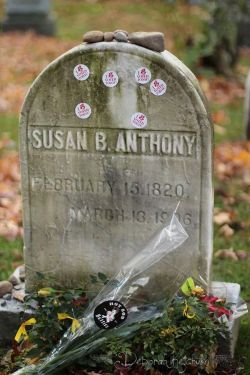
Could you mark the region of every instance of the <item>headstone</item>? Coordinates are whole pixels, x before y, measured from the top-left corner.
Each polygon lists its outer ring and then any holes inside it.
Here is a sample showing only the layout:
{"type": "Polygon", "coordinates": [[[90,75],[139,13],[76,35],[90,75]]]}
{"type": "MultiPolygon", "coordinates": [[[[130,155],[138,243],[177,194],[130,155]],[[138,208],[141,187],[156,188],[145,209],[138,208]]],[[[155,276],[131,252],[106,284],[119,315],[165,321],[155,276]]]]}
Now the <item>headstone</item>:
{"type": "Polygon", "coordinates": [[[245,91],[244,111],[244,117],[245,127],[246,137],[249,141],[250,139],[250,72],[249,72],[246,80],[245,91]]]}
{"type": "Polygon", "coordinates": [[[51,3],[50,5],[50,0],[6,0],[6,17],[3,21],[2,26],[3,31],[12,31],[19,30],[23,31],[32,30],[39,34],[50,35],[54,35],[55,31],[55,22],[50,13],[51,3]]]}
{"type": "Polygon", "coordinates": [[[212,249],[212,218],[213,202],[212,179],[212,131],[205,100],[193,75],[178,59],[168,52],[158,53],[128,43],[102,42],[77,46],[50,64],[35,81],[27,96],[21,113],[20,132],[20,143],[24,221],[24,235],[27,290],[33,290],[39,283],[42,275],[53,283],[69,287],[78,286],[86,279],[86,275],[101,272],[111,276],[142,247],[154,233],[168,223],[179,201],[178,215],[189,236],[184,245],[169,258],[171,265],[164,263],[156,271],[166,285],[170,273],[180,270],[190,275],[190,270],[208,280],[212,249]]]}

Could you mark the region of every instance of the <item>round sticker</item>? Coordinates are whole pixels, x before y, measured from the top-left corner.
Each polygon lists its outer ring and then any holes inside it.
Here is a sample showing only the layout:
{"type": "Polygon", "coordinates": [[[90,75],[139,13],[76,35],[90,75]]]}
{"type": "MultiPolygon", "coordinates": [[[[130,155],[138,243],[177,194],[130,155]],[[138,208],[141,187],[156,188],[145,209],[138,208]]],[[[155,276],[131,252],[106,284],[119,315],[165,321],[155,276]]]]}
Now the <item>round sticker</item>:
{"type": "Polygon", "coordinates": [[[140,67],[142,68],[137,69],[135,73],[135,79],[137,83],[144,84],[148,83],[151,79],[151,74],[150,70],[145,67],[140,67]]]}
{"type": "Polygon", "coordinates": [[[82,64],[79,64],[74,68],[73,73],[75,78],[82,81],[82,80],[86,80],[89,76],[90,72],[89,73],[89,69],[86,65],[82,64]]]}
{"type": "Polygon", "coordinates": [[[166,83],[162,80],[160,79],[156,79],[152,81],[150,85],[150,89],[151,93],[152,93],[157,96],[163,95],[166,91],[167,87],[166,83]]]}
{"type": "Polygon", "coordinates": [[[102,303],[95,308],[94,313],[94,319],[97,326],[103,329],[107,329],[114,328],[118,326],[123,323],[126,319],[128,314],[126,309],[124,305],[118,301],[113,300],[109,300],[102,303]]]}
{"type": "Polygon", "coordinates": [[[103,74],[102,79],[103,83],[108,87],[113,87],[117,85],[119,80],[117,73],[114,71],[107,71],[103,74]]]}
{"type": "Polygon", "coordinates": [[[86,103],[80,103],[76,106],[75,111],[75,113],[79,118],[84,119],[88,118],[91,114],[91,107],[86,103]]]}
{"type": "Polygon", "coordinates": [[[146,127],[147,123],[147,118],[145,114],[138,112],[134,114],[133,114],[131,118],[131,123],[134,127],[138,128],[142,128],[146,127]]]}

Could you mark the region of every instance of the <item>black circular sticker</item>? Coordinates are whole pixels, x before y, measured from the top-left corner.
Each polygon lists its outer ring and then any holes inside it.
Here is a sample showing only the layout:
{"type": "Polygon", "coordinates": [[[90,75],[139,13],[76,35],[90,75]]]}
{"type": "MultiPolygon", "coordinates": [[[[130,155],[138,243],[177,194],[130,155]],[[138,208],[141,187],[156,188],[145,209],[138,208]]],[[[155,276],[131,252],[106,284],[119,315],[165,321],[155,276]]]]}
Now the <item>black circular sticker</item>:
{"type": "Polygon", "coordinates": [[[123,323],[126,319],[128,314],[126,309],[124,305],[118,301],[113,300],[109,300],[102,303],[95,308],[94,313],[94,318],[95,322],[100,328],[105,329],[115,328],[116,327],[123,323]]]}

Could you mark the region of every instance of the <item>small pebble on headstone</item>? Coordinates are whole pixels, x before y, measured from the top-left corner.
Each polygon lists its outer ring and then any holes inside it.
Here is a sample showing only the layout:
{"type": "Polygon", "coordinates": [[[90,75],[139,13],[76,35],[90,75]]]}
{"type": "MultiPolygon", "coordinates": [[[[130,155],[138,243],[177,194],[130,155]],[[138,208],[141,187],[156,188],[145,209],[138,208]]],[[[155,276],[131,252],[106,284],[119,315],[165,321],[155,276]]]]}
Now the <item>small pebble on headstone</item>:
{"type": "Polygon", "coordinates": [[[0,284],[0,297],[2,297],[7,294],[11,292],[13,287],[13,286],[10,282],[6,280],[7,281],[1,281],[0,284]]]}
{"type": "Polygon", "coordinates": [[[129,34],[128,38],[131,43],[144,47],[157,52],[161,52],[165,50],[164,39],[164,34],[160,32],[136,32],[129,34]]]}
{"type": "Polygon", "coordinates": [[[120,32],[124,33],[127,37],[128,36],[128,32],[125,30],[118,29],[113,32],[115,33],[120,32]]]}
{"type": "Polygon", "coordinates": [[[101,31],[97,31],[98,30],[94,31],[90,31],[84,34],[83,37],[83,41],[89,43],[93,43],[100,42],[104,40],[104,33],[101,31]]]}
{"type": "Polygon", "coordinates": [[[115,32],[114,33],[114,37],[116,41],[121,42],[127,43],[128,41],[128,36],[122,31],[117,31],[115,32]]]}
{"type": "Polygon", "coordinates": [[[109,42],[113,41],[114,37],[114,33],[112,32],[105,32],[104,35],[104,41],[109,42]]]}
{"type": "Polygon", "coordinates": [[[7,301],[6,300],[2,300],[4,301],[1,301],[0,305],[3,307],[7,305],[7,301]]]}

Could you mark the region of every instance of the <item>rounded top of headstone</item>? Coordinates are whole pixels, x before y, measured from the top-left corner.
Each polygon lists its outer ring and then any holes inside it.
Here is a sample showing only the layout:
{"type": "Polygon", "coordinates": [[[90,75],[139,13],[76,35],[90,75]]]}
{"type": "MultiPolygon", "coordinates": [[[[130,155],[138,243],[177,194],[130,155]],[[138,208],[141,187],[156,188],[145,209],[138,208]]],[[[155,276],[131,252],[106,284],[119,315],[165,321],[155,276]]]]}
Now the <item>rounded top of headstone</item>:
{"type": "MultiPolygon", "coordinates": [[[[135,44],[127,43],[120,43],[116,41],[112,42],[83,43],[73,48],[60,56],[48,65],[35,80],[27,94],[21,113],[22,116],[29,111],[39,87],[43,85],[45,90],[52,91],[51,80],[58,72],[57,83],[54,79],[53,90],[55,86],[63,77],[66,83],[73,73],[70,71],[66,71],[66,64],[76,59],[84,65],[86,61],[90,63],[94,69],[100,72],[102,65],[110,66],[110,71],[119,69],[123,72],[122,83],[124,84],[127,77],[127,85],[135,84],[137,82],[129,83],[129,71],[134,75],[134,67],[140,68],[146,65],[152,68],[151,74],[154,70],[158,71],[155,76],[152,75],[152,80],[160,78],[158,69],[166,71],[166,77],[173,77],[183,89],[190,98],[196,111],[203,115],[208,116],[208,108],[207,101],[200,88],[198,81],[192,72],[175,56],[168,51],[159,53],[135,44]]],[[[90,71],[90,80],[88,80],[88,90],[90,90],[91,80],[92,75],[90,71]]],[[[97,84],[97,77],[93,78],[92,83],[97,84]]],[[[147,87],[144,84],[143,88],[147,87]]]]}

